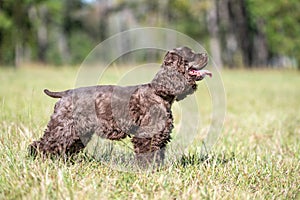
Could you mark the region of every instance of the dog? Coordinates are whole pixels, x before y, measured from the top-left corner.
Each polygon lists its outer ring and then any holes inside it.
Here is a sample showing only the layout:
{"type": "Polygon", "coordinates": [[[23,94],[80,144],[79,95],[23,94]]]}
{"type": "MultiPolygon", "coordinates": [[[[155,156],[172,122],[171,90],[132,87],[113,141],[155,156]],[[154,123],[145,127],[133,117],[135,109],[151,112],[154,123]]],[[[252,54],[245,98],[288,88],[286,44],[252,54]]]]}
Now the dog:
{"type": "Polygon", "coordinates": [[[165,149],[167,144],[171,139],[171,132],[173,128],[173,118],[171,108],[174,101],[178,101],[195,92],[197,88],[196,82],[200,81],[207,75],[211,77],[212,72],[202,69],[208,64],[208,55],[205,53],[196,53],[187,47],[179,47],[167,52],[163,60],[161,68],[150,83],[139,85],[126,87],[109,85],[100,85],[67,90],[60,92],[52,92],[46,89],[43,91],[49,96],[53,98],[60,98],[55,105],[54,110],[43,136],[38,141],[34,141],[29,147],[30,151],[32,155],[42,154],[43,156],[50,155],[72,155],[77,153],[83,149],[90,140],[93,134],[96,134],[102,138],[118,141],[127,137],[131,137],[136,158],[140,163],[162,163],[164,159],[165,149]]]}

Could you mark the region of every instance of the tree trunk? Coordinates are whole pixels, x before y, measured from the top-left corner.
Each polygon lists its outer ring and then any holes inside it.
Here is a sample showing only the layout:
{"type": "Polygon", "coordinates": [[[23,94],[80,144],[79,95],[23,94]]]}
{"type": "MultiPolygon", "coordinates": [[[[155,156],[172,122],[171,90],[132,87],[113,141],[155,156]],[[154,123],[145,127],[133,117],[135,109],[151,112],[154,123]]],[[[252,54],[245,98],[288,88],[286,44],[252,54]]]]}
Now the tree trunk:
{"type": "Polygon", "coordinates": [[[20,41],[16,41],[15,48],[15,59],[14,63],[15,67],[18,67],[16,68],[20,67],[21,63],[22,63],[23,53],[23,49],[22,45],[20,41]]]}
{"type": "Polygon", "coordinates": [[[269,55],[266,38],[264,33],[262,32],[264,25],[263,21],[258,21],[256,26],[257,30],[254,36],[253,41],[253,55],[252,59],[253,59],[252,65],[257,66],[267,66],[268,62],[269,55]]]}
{"type": "Polygon", "coordinates": [[[238,43],[234,30],[231,26],[231,19],[229,15],[229,13],[228,0],[217,0],[216,3],[218,22],[219,30],[219,34],[221,42],[221,50],[223,54],[222,59],[225,65],[232,67],[236,66],[235,55],[238,50],[238,43]]]}
{"type": "Polygon", "coordinates": [[[233,22],[232,24],[232,28],[236,30],[237,38],[238,38],[239,48],[242,53],[243,62],[246,66],[250,66],[252,63],[252,42],[251,31],[249,30],[249,26],[248,21],[249,23],[248,17],[249,19],[248,14],[246,10],[245,1],[241,0],[229,0],[228,5],[230,17],[233,22]]]}
{"type": "Polygon", "coordinates": [[[241,65],[252,66],[253,40],[252,31],[250,30],[248,13],[246,8],[246,4],[244,0],[217,0],[216,7],[217,5],[219,27],[222,27],[221,34],[222,46],[224,54],[224,60],[227,65],[232,66],[239,66],[241,65]]]}
{"type": "Polygon", "coordinates": [[[37,29],[38,49],[38,61],[43,62],[41,63],[46,63],[46,55],[48,48],[48,41],[47,24],[47,20],[48,10],[46,6],[42,6],[38,8],[38,13],[39,17],[38,21],[39,21],[37,29]]]}
{"type": "Polygon", "coordinates": [[[38,50],[37,53],[38,61],[43,63],[47,63],[46,56],[48,48],[48,32],[47,28],[48,22],[48,8],[44,5],[40,5],[42,6],[38,6],[32,7],[29,11],[29,17],[32,24],[36,27],[37,41],[38,45],[37,43],[38,50]]]}
{"type": "Polygon", "coordinates": [[[211,37],[210,38],[210,48],[211,54],[215,63],[218,68],[222,68],[223,65],[221,57],[221,51],[219,37],[219,29],[217,21],[217,14],[216,1],[214,1],[210,10],[208,10],[207,17],[207,23],[208,31],[211,37]]]}
{"type": "Polygon", "coordinates": [[[60,59],[62,63],[70,63],[71,59],[70,51],[69,47],[66,33],[63,31],[59,31],[58,36],[58,48],[60,56],[60,59]]]}

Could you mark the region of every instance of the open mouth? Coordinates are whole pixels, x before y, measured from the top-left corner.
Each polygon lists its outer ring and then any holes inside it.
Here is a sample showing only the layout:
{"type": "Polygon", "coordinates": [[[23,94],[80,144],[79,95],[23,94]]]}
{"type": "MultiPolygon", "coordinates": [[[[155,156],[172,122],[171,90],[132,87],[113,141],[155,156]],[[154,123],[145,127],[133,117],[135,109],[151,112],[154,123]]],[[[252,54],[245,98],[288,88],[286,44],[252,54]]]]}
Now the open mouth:
{"type": "Polygon", "coordinates": [[[195,70],[193,69],[189,71],[189,75],[194,76],[195,76],[195,80],[198,81],[203,79],[207,75],[210,77],[212,77],[212,73],[208,70],[195,70]]]}
{"type": "Polygon", "coordinates": [[[206,58],[207,59],[203,60],[201,65],[193,63],[190,64],[192,65],[189,69],[189,75],[194,77],[196,81],[202,80],[207,74],[210,77],[212,77],[212,73],[208,70],[203,69],[205,66],[206,68],[207,62],[208,64],[208,59],[206,58]]]}

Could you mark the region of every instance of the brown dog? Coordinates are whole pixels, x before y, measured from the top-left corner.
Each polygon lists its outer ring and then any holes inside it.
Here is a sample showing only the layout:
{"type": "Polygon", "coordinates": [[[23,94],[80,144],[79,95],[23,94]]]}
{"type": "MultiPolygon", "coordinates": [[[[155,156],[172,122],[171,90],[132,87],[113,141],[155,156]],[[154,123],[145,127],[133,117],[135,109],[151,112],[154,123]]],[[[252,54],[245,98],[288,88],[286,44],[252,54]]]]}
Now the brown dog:
{"type": "Polygon", "coordinates": [[[188,95],[193,93],[197,89],[196,81],[202,80],[207,75],[213,75],[207,70],[201,70],[207,65],[208,57],[206,53],[195,53],[187,47],[180,47],[167,52],[160,70],[151,82],[147,84],[125,87],[108,85],[79,88],[60,92],[51,92],[48,90],[43,91],[49,96],[55,98],[60,98],[56,104],[53,113],[43,136],[40,140],[33,142],[30,146],[31,153],[35,155],[38,151],[44,155],[68,155],[76,153],[83,149],[88,142],[93,134],[112,140],[119,140],[128,136],[132,137],[132,140],[137,159],[142,162],[153,162],[160,163],[164,158],[164,151],[167,144],[171,138],[170,134],[173,128],[173,119],[171,109],[172,103],[176,100],[182,100],[188,95]]]}

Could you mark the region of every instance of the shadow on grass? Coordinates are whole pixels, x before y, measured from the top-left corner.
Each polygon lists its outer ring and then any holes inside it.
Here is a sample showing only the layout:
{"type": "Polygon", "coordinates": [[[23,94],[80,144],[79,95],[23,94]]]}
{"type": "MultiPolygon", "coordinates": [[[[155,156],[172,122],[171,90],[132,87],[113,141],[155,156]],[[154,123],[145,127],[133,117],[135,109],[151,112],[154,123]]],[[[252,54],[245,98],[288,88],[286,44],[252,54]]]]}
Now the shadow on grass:
{"type": "Polygon", "coordinates": [[[40,160],[45,161],[45,159],[49,159],[55,162],[60,161],[66,165],[83,164],[93,163],[99,165],[99,164],[103,166],[109,167],[118,171],[145,172],[150,171],[154,172],[164,170],[172,165],[177,168],[184,168],[192,166],[202,166],[206,167],[210,166],[223,165],[231,161],[233,161],[237,158],[233,152],[228,154],[228,153],[213,154],[213,153],[208,154],[192,153],[183,155],[179,158],[164,165],[156,168],[150,167],[148,170],[144,168],[140,168],[134,163],[129,164],[123,161],[123,156],[118,156],[118,162],[114,163],[116,161],[111,159],[109,156],[105,154],[100,157],[102,159],[99,159],[99,155],[96,157],[92,156],[86,152],[83,151],[78,154],[70,156],[47,156],[49,157],[27,155],[33,160],[39,158],[40,160]],[[115,165],[111,165],[112,162],[115,165]]]}
{"type": "Polygon", "coordinates": [[[194,154],[182,155],[181,157],[175,164],[176,167],[183,167],[199,165],[205,165],[203,166],[212,165],[220,165],[228,163],[230,161],[235,160],[235,155],[233,152],[229,155],[223,154],[216,154],[218,155],[212,154],[200,154],[196,153],[194,154]]]}

